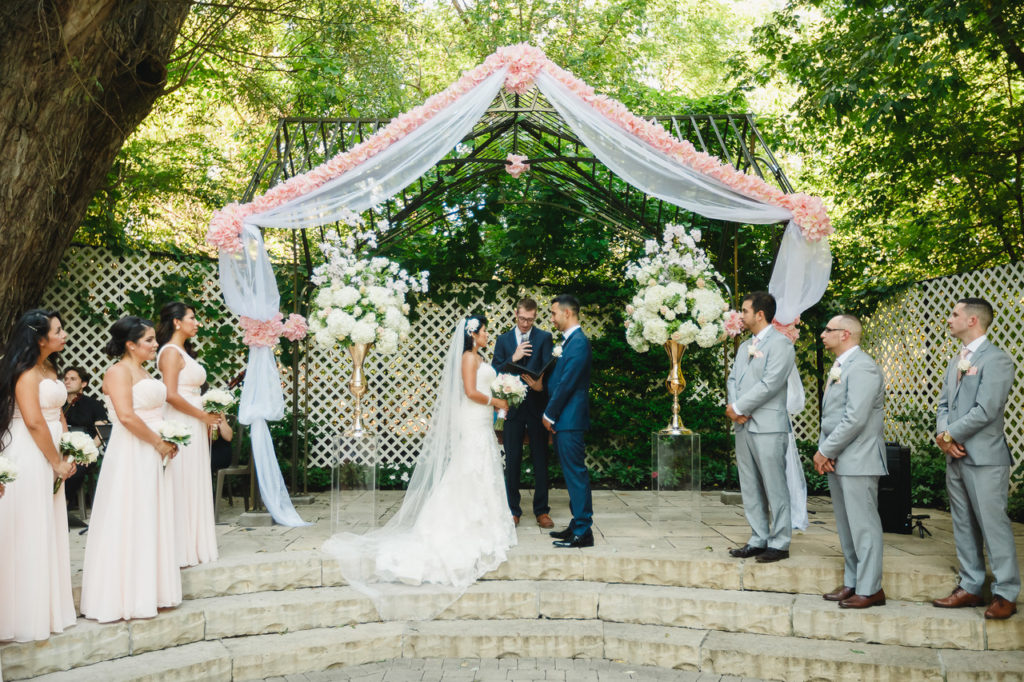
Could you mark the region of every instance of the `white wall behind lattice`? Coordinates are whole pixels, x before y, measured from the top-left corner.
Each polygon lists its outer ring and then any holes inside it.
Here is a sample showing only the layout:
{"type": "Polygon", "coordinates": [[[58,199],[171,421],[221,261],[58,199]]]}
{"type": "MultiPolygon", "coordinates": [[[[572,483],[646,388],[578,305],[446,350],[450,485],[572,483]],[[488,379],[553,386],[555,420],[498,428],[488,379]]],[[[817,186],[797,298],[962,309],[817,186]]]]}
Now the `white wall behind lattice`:
{"type": "MultiPolygon", "coordinates": [[[[1019,369],[1024,363],[1024,263],[1013,264],[918,283],[885,300],[866,324],[865,347],[881,365],[887,378],[887,439],[908,442],[914,438],[910,425],[896,421],[893,416],[914,408],[933,414],[946,363],[957,347],[946,331],[945,320],[956,298],[979,294],[992,302],[997,312],[990,338],[1014,357],[1019,369]]],[[[512,327],[514,301],[524,293],[547,302],[549,291],[509,291],[503,301],[486,304],[480,287],[471,287],[469,303],[424,304],[410,340],[394,357],[371,353],[367,363],[369,391],[364,401],[364,418],[382,434],[382,453],[387,462],[411,464],[415,458],[433,402],[432,388],[438,377],[450,335],[459,316],[482,310],[491,320],[492,336],[512,327]]],[[[159,284],[168,273],[197,268],[205,271],[207,284],[192,299],[214,303],[227,321],[238,321],[220,302],[216,263],[211,260],[188,260],[137,252],[118,255],[100,248],[75,246],[66,251],[58,277],[44,295],[43,304],[61,311],[71,338],[62,358],[64,365],[81,365],[99,377],[111,362],[101,352],[107,338],[107,325],[98,325],[78,309],[83,305],[97,311],[110,302],[122,310],[131,291],[141,291],[159,284]]],[[[299,371],[300,406],[307,400],[311,434],[310,465],[320,465],[328,458],[334,437],[349,425],[353,416],[346,384],[351,366],[347,355],[313,348],[299,371]]],[[[1018,463],[1024,440],[1024,380],[1015,383],[1006,411],[1007,435],[1018,463]]],[[[798,440],[817,440],[816,378],[806,374],[807,409],[793,421],[798,440]]],[[[583,324],[592,337],[622,331],[608,326],[609,312],[584,305],[583,324]]],[[[709,385],[694,376],[685,396],[723,395],[722,387],[709,385]]],[[[234,367],[207,367],[213,384],[222,383],[238,370],[234,367]]],[[[281,366],[282,384],[291,405],[291,368],[281,366]]],[[[548,316],[541,310],[541,327],[550,328],[548,316]]]]}

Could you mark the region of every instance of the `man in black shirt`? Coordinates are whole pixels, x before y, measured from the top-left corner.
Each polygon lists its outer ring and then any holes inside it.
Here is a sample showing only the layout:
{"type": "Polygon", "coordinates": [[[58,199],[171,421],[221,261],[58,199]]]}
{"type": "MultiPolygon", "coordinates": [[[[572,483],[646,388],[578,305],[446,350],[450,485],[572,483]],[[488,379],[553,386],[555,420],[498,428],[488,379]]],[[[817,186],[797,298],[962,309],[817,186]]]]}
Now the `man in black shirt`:
{"type": "MultiPolygon", "coordinates": [[[[63,410],[69,430],[86,432],[99,442],[96,425],[107,423],[108,417],[103,404],[98,400],[83,393],[91,377],[85,370],[79,367],[69,367],[64,371],[63,380],[69,396],[63,410]]],[[[89,466],[79,466],[75,474],[65,481],[64,488],[69,510],[77,503],[77,496],[89,470],[89,466]]],[[[84,520],[80,520],[69,514],[69,527],[86,527],[84,520]]]]}

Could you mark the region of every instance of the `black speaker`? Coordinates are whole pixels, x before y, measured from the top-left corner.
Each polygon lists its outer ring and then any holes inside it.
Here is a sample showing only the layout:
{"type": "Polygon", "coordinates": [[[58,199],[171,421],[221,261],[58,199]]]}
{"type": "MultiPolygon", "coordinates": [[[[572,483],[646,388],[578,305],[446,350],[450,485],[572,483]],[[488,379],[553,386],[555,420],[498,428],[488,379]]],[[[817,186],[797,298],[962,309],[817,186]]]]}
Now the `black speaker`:
{"type": "Polygon", "coordinates": [[[902,446],[897,442],[886,442],[886,453],[888,474],[879,478],[878,495],[878,508],[883,532],[906,534],[912,534],[911,483],[910,450],[909,446],[902,446]]]}

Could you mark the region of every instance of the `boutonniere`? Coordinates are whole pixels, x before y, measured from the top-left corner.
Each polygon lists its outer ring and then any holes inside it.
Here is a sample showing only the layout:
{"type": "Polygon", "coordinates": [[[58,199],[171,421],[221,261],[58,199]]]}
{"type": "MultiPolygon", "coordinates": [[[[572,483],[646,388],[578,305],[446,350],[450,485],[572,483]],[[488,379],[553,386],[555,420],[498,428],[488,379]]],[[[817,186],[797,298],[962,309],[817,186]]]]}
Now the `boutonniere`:
{"type": "Polygon", "coordinates": [[[841,368],[837,366],[833,366],[830,370],[828,375],[830,382],[835,383],[840,382],[841,378],[841,368]]]}
{"type": "Polygon", "coordinates": [[[563,350],[563,346],[560,342],[559,344],[555,346],[552,352],[552,356],[555,358],[561,358],[563,350]]]}
{"type": "Polygon", "coordinates": [[[975,371],[972,373],[976,373],[976,368],[973,368],[969,360],[965,358],[961,358],[957,364],[957,368],[961,374],[970,373],[970,369],[975,371]]]}
{"type": "Polygon", "coordinates": [[[756,345],[753,342],[748,348],[748,355],[753,358],[759,358],[764,357],[764,353],[757,349],[756,345]]]}

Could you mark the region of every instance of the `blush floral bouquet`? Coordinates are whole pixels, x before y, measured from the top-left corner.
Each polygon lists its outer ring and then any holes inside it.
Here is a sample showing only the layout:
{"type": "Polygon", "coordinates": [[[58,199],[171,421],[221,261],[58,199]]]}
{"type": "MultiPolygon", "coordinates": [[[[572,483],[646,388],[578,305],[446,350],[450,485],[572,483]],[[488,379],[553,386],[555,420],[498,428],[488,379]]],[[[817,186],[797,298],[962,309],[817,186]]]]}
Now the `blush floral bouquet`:
{"type": "MultiPolygon", "coordinates": [[[[78,464],[85,465],[91,464],[97,461],[99,455],[99,451],[92,437],[83,432],[69,431],[62,434],[58,444],[60,452],[67,462],[74,461],[78,464]]],[[[59,476],[54,483],[53,491],[55,495],[62,484],[62,480],[59,476]]]]}
{"type": "MultiPolygon", "coordinates": [[[[521,405],[527,394],[528,388],[519,376],[508,373],[504,373],[497,376],[491,385],[491,395],[495,398],[506,400],[512,408],[521,405]]],[[[503,428],[504,420],[507,415],[507,410],[501,408],[498,412],[495,428],[499,430],[503,428]]]]}

